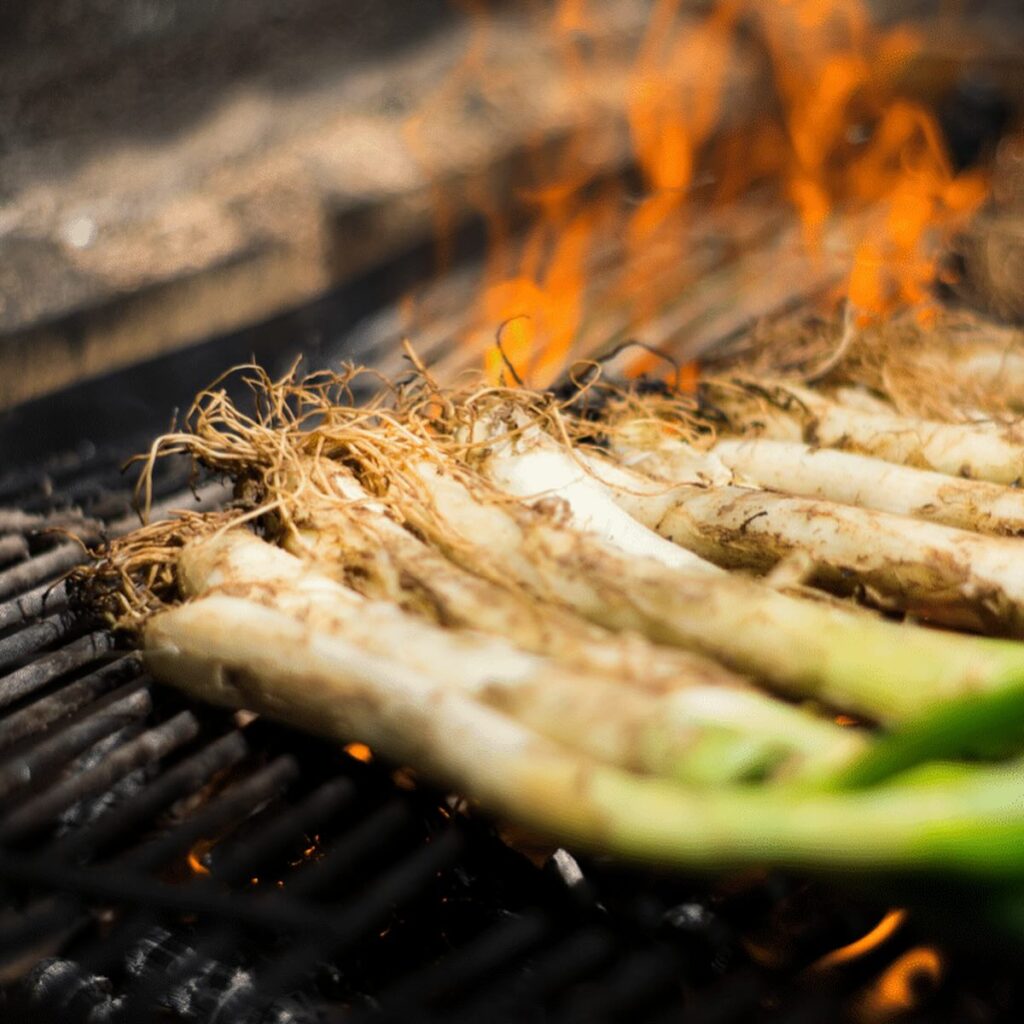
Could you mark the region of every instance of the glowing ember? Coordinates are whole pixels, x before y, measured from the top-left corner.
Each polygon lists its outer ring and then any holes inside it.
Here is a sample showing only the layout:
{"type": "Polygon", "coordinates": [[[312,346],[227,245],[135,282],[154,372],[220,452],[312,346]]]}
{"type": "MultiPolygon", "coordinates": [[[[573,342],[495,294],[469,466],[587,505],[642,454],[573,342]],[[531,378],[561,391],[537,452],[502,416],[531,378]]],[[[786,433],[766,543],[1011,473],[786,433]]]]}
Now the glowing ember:
{"type": "Polygon", "coordinates": [[[915,947],[905,953],[887,968],[861,999],[858,1015],[862,1021],[871,1022],[887,1020],[913,1009],[925,994],[933,990],[942,976],[943,962],[939,953],[931,947],[915,947]]]}
{"type": "Polygon", "coordinates": [[[206,857],[214,845],[213,841],[204,839],[197,842],[188,853],[186,859],[189,868],[197,875],[209,875],[210,871],[205,862],[206,857]]]}
{"type": "Polygon", "coordinates": [[[319,834],[315,834],[311,836],[306,834],[306,845],[302,850],[298,857],[289,860],[290,867],[298,867],[307,862],[323,859],[324,853],[321,844],[321,838],[319,834]]]}
{"type": "Polygon", "coordinates": [[[860,938],[821,957],[814,965],[816,969],[828,969],[861,957],[875,949],[890,938],[904,923],[906,916],[906,911],[902,909],[893,909],[888,912],[876,926],[860,938]]]}
{"type": "Polygon", "coordinates": [[[362,743],[355,742],[347,744],[343,748],[344,752],[350,756],[364,763],[370,763],[373,759],[373,754],[370,748],[362,743]]]}
{"type": "MultiPolygon", "coordinates": [[[[986,176],[954,171],[934,115],[900,93],[901,76],[920,46],[913,32],[872,26],[863,0],[718,0],[706,15],[696,15],[678,0],[655,0],[627,75],[617,74],[604,41],[617,35],[607,4],[560,0],[546,16],[555,69],[545,86],[569,97],[581,128],[552,150],[549,139],[534,142],[532,186],[519,196],[535,211],[532,225],[521,239],[512,238],[504,201],[473,195],[488,225],[489,253],[470,343],[484,350],[489,379],[518,378],[537,387],[551,383],[572,359],[610,343],[663,314],[689,282],[680,269],[694,244],[692,206],[696,189],[705,208],[720,209],[756,184],[771,180],[796,214],[807,254],[822,256],[826,239],[848,254],[849,276],[838,298],[847,300],[855,320],[878,318],[906,305],[924,309],[936,270],[935,254],[943,235],[973,213],[986,197],[986,176]],[[639,196],[621,180],[604,181],[599,163],[588,157],[584,126],[609,108],[607,91],[620,90],[615,108],[625,111],[633,163],[643,188],[639,196]],[[757,95],[746,125],[729,122],[737,87],[765,93],[742,76],[756,63],[755,52],[765,54],[775,97],[757,95]],[[501,353],[492,345],[500,327],[501,353]]],[[[466,3],[475,27],[470,48],[441,88],[409,122],[408,135],[414,155],[423,151],[433,111],[469,92],[489,94],[503,61],[500,33],[488,31],[491,16],[481,2],[466,3]]],[[[442,199],[436,206],[440,248],[452,226],[442,199]]],[[[644,373],[657,363],[645,356],[630,369],[644,373]]]]}

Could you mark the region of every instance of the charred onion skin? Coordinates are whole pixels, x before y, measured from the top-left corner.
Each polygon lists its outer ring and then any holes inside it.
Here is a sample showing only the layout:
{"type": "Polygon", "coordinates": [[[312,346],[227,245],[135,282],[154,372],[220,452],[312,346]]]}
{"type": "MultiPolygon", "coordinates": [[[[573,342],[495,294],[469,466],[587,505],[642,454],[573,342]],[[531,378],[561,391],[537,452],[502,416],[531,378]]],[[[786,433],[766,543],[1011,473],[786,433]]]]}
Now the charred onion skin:
{"type": "Polygon", "coordinates": [[[663,536],[721,566],[767,573],[783,560],[802,555],[808,560],[807,580],[837,593],[861,592],[883,608],[899,610],[934,623],[980,632],[1017,637],[1024,636],[1024,573],[1019,564],[1020,543],[1012,539],[988,537],[938,524],[918,523],[898,515],[747,487],[729,486],[706,488],[687,486],[673,490],[674,504],[662,513],[640,497],[625,492],[618,497],[620,504],[663,536]]]}
{"type": "Polygon", "coordinates": [[[1012,537],[1024,537],[1024,493],[1019,488],[976,480],[968,480],[914,467],[901,466],[872,457],[795,442],[775,441],[767,439],[721,439],[710,449],[711,453],[740,477],[766,489],[890,513],[988,535],[1012,537]]]}
{"type": "Polygon", "coordinates": [[[714,379],[701,383],[702,398],[726,418],[730,432],[774,439],[802,442],[824,448],[833,448],[869,455],[893,463],[927,469],[951,476],[1015,486],[1024,480],[1024,438],[1019,427],[992,422],[970,423],[951,423],[867,410],[833,400],[797,383],[714,379]]]}
{"type": "MultiPolygon", "coordinates": [[[[426,462],[414,468],[430,495],[430,507],[439,513],[413,520],[455,559],[500,561],[502,571],[545,598],[568,605],[579,614],[607,628],[637,630],[656,642],[695,650],[772,683],[775,688],[796,697],[809,697],[883,721],[897,721],[919,714],[928,703],[1013,684],[1024,675],[1024,647],[1012,642],[957,636],[891,622],[779,593],[763,583],[738,576],[692,571],[649,557],[634,556],[587,525],[595,518],[594,503],[621,501],[660,518],[677,505],[671,488],[637,482],[628,487],[622,476],[604,482],[598,469],[590,479],[599,493],[560,490],[561,519],[552,520],[542,500],[552,495],[551,480],[532,496],[541,508],[514,510],[475,494],[468,484],[426,462]],[[497,544],[483,545],[476,537],[500,538],[497,544]]],[[[483,474],[501,483],[509,477],[494,465],[507,458],[524,456],[501,442],[475,456],[483,474]]],[[[587,468],[569,460],[563,468],[567,478],[587,475],[587,468]]],[[[527,451],[544,441],[532,435],[522,442],[527,451]]]]}

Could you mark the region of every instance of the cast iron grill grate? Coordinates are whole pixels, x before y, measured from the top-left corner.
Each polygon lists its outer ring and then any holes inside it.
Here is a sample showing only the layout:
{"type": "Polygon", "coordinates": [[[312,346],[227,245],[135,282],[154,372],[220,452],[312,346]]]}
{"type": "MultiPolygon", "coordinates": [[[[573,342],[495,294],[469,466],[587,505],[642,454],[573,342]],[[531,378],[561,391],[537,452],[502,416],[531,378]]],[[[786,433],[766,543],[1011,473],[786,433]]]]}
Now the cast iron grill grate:
{"type": "MultiPolygon", "coordinates": [[[[111,453],[88,452],[0,482],[7,510],[0,514],[0,532],[12,555],[0,572],[0,870],[6,909],[0,920],[0,945],[8,1018],[95,1022],[146,1019],[158,1010],[185,1020],[301,1021],[340,1018],[450,1020],[521,1019],[525,1007],[566,1020],[614,1019],[649,1007],[669,1016],[680,1007],[678,953],[653,934],[622,936],[592,898],[585,898],[554,868],[542,870],[504,844],[489,825],[457,813],[441,794],[284,729],[190,704],[151,683],[135,653],[122,649],[108,631],[71,613],[60,576],[86,556],[68,531],[93,539],[131,529],[130,496],[111,453]]],[[[227,496],[218,484],[189,491],[186,466],[166,464],[156,482],[157,509],[211,507],[227,496]]]]}
{"type": "MultiPolygon", "coordinates": [[[[821,955],[867,931],[886,909],[880,903],[849,898],[828,886],[774,875],[717,882],[653,874],[536,847],[528,837],[512,836],[407,775],[280,727],[200,706],[151,683],[138,658],[100,625],[71,614],[60,576],[86,556],[68,530],[90,539],[132,528],[131,495],[119,468],[122,455],[145,446],[138,438],[107,450],[88,448],[0,479],[0,974],[4,1019],[99,1023],[153,1019],[244,1022],[383,1021],[403,1022],[546,1021],[808,1022],[864,1018],[862,996],[897,958],[925,938],[908,924],[880,949],[828,974],[809,969],[821,955]]],[[[925,984],[901,1020],[1009,1020],[1020,1005],[1019,984],[1002,961],[961,960],[925,984]]],[[[154,480],[157,509],[214,507],[228,494],[216,481],[191,491],[187,465],[166,461],[154,480]]]]}

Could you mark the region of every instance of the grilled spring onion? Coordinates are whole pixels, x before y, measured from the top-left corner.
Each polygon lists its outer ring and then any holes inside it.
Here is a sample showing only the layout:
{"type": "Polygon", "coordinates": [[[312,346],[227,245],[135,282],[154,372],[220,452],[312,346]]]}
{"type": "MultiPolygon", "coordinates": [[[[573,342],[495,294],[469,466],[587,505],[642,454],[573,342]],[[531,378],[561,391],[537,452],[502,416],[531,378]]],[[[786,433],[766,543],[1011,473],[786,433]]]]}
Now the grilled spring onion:
{"type": "MultiPolygon", "coordinates": [[[[942,634],[785,596],[758,582],[738,577],[687,572],[624,553],[606,540],[564,522],[566,509],[574,520],[582,503],[579,490],[556,488],[548,452],[546,473],[531,483],[521,454],[502,441],[484,454],[475,455],[482,472],[508,485],[515,475],[521,496],[548,498],[532,510],[500,503],[476,493],[454,469],[443,470],[435,461],[414,462],[406,468],[429,493],[429,508],[406,499],[406,513],[417,528],[466,565],[486,565],[507,574],[547,599],[561,602],[610,629],[637,629],[656,641],[699,650],[771,682],[783,692],[817,699],[885,721],[913,717],[933,702],[980,689],[996,689],[1024,678],[1024,646],[1010,642],[942,634]],[[509,457],[521,460],[514,475],[497,464],[509,457]],[[552,512],[552,497],[561,499],[560,507],[552,512]]],[[[580,467],[564,452],[566,480],[578,480],[580,467]]],[[[594,507],[586,507],[583,514],[593,521],[594,507]]]]}
{"type": "Polygon", "coordinates": [[[310,627],[279,609],[227,594],[213,594],[151,617],[143,635],[152,674],[206,701],[254,710],[319,735],[368,741],[391,759],[406,763],[480,801],[489,811],[507,816],[572,845],[657,864],[716,869],[755,864],[866,870],[940,870],[984,877],[1019,878],[1024,870],[1024,805],[1019,801],[1024,772],[1020,764],[962,773],[957,778],[834,794],[748,789],[695,790],[606,766],[534,733],[507,716],[413,670],[310,627]]]}
{"type": "Polygon", "coordinates": [[[873,456],[885,461],[924,468],[949,475],[1013,485],[1024,479],[1024,436],[1017,427],[993,423],[949,423],[872,412],[837,402],[800,385],[780,382],[755,384],[742,381],[707,380],[701,384],[702,399],[727,417],[730,432],[791,441],[801,441],[825,448],[838,448],[873,456]]]}
{"type": "MultiPolygon", "coordinates": [[[[745,487],[726,485],[679,484],[673,487],[651,486],[651,481],[592,457],[584,460],[591,474],[574,469],[556,443],[537,429],[508,442],[511,452],[493,462],[492,477],[508,490],[527,497],[530,485],[546,492],[560,486],[559,494],[589,511],[610,498],[631,517],[670,540],[722,566],[767,572],[782,560],[803,555],[812,568],[811,581],[843,593],[860,586],[879,603],[947,625],[1018,636],[1024,634],[1024,577],[1015,564],[1021,549],[1015,540],[987,537],[935,524],[917,523],[900,516],[745,487]]],[[[632,450],[619,444],[630,462],[636,463],[632,450]]]]}
{"type": "Polygon", "coordinates": [[[543,604],[506,578],[486,577],[462,568],[399,524],[379,501],[371,499],[349,470],[337,464],[320,465],[318,474],[305,456],[296,463],[306,479],[317,478],[319,487],[296,492],[289,500],[295,507],[289,517],[290,526],[281,528],[281,542],[289,550],[364,595],[387,600],[445,626],[468,628],[503,637],[522,649],[553,658],[570,667],[613,676],[655,693],[676,685],[680,679],[711,686],[738,686],[743,680],[716,662],[683,650],[655,645],[636,632],[605,630],[556,605],[543,604]]]}
{"type": "MultiPolygon", "coordinates": [[[[1018,563],[1024,549],[1016,539],[992,537],[883,512],[753,488],[727,485],[710,488],[683,484],[654,497],[635,488],[614,488],[616,503],[659,534],[723,566],[765,572],[794,555],[804,556],[811,567],[810,581],[841,593],[863,588],[867,596],[883,607],[905,611],[937,623],[1010,636],[1024,636],[1024,576],[1018,563]]],[[[594,461],[594,473],[600,477],[605,470],[594,461]]]]}
{"type": "MultiPolygon", "coordinates": [[[[387,436],[378,423],[378,403],[338,410],[355,371],[341,376],[325,373],[297,380],[293,372],[275,383],[258,366],[240,368],[252,390],[257,414],[249,416],[216,386],[200,393],[188,414],[189,429],[157,440],[139,483],[139,497],[145,499],[153,463],[160,453],[186,453],[207,467],[232,478],[240,495],[287,548],[366,596],[389,599],[442,625],[469,628],[499,635],[527,651],[553,657],[570,667],[621,677],[654,692],[683,678],[714,685],[739,683],[736,676],[717,663],[690,652],[655,646],[635,632],[602,630],[564,608],[542,604],[507,577],[463,569],[404,528],[387,507],[372,499],[347,468],[322,453],[327,440],[320,430],[305,430],[303,420],[310,415],[329,424],[341,411],[348,433],[363,427],[364,452],[373,452],[387,436]]],[[[672,546],[654,538],[664,551],[672,546]]]]}
{"type": "Polygon", "coordinates": [[[694,782],[723,782],[763,777],[776,771],[789,778],[834,770],[864,747],[863,737],[781,703],[748,688],[700,685],[680,676],[657,695],[604,676],[577,671],[520,650],[504,640],[474,632],[444,629],[402,611],[394,603],[368,600],[307,566],[302,560],[238,528],[186,544],[179,557],[178,573],[183,593],[190,598],[217,592],[275,608],[322,636],[335,636],[369,654],[391,659],[435,684],[447,685],[596,760],[640,772],[668,775],[694,782]]]}
{"type": "MultiPolygon", "coordinates": [[[[173,439],[219,470],[259,480],[263,507],[283,509],[304,497],[279,468],[290,451],[296,459],[290,470],[306,481],[312,475],[297,460],[312,458],[321,477],[348,467],[397,516],[474,575],[513,584],[614,631],[639,631],[655,642],[702,652],[773,683],[779,690],[886,721],[910,719],[934,703],[970,692],[1003,688],[1024,679],[1024,647],[1007,642],[941,634],[779,594],[764,584],[714,571],[686,571],[646,558],[630,556],[604,539],[572,525],[582,512],[593,522],[598,510],[582,508],[579,493],[567,500],[551,489],[552,479],[523,485],[533,496],[548,486],[547,497],[532,508],[513,500],[485,479],[496,463],[511,456],[506,437],[460,439],[474,415],[504,425],[490,393],[477,411],[442,394],[435,403],[443,414],[440,425],[407,409],[347,408],[334,391],[315,392],[294,380],[276,385],[263,379],[255,384],[262,405],[273,411],[258,423],[240,417],[219,393],[208,395],[192,435],[173,439]],[[280,392],[289,390],[299,412],[279,414],[280,392]],[[291,428],[305,408],[316,421],[300,431],[291,428]],[[434,437],[444,427],[452,436],[434,437]]],[[[574,480],[580,467],[563,451],[574,480]]]]}
{"type": "MultiPolygon", "coordinates": [[[[256,570],[251,582],[227,581],[200,558],[184,575],[193,589],[214,588],[190,603],[152,616],[143,630],[152,672],[206,699],[253,709],[325,735],[373,742],[387,757],[408,763],[482,800],[486,806],[575,844],[657,863],[713,867],[757,863],[897,869],[943,869],[1018,879],[1024,866],[1020,766],[945,773],[940,783],[922,778],[836,796],[797,786],[710,792],[627,772],[542,735],[482,702],[472,685],[454,685],[389,654],[379,656],[335,634],[342,618],[333,584],[323,580],[285,609],[256,570]],[[300,619],[326,591],[333,607],[317,610],[318,622],[300,619]]],[[[711,627],[713,647],[739,643],[743,657],[767,658],[790,675],[793,667],[833,686],[889,668],[881,685],[914,692],[904,709],[929,703],[936,693],[1022,679],[1021,658],[1015,646],[939,636],[784,598],[759,585],[703,570],[691,572],[626,553],[607,540],[571,525],[583,497],[579,491],[530,509],[487,486],[443,445],[432,451],[419,436],[404,453],[385,429],[372,445],[352,444],[334,420],[294,434],[287,421],[221,438],[197,437],[196,454],[239,478],[244,493],[308,557],[327,522],[346,543],[389,543],[379,518],[429,551],[390,516],[398,515],[467,561],[487,584],[501,573],[516,581],[516,564],[534,585],[561,593],[566,606],[596,607],[608,598],[617,629],[630,617],[658,633],[688,626],[692,635],[711,627]],[[385,503],[379,507],[332,485],[352,467],[385,503]],[[333,484],[315,489],[324,502],[306,522],[292,514],[309,503],[291,473],[307,485],[315,475],[333,484]],[[461,502],[471,515],[453,525],[445,515],[461,502]],[[751,647],[742,626],[752,611],[756,642],[751,647]],[[388,447],[388,460],[371,459],[378,445],[388,447]],[[830,649],[836,639],[843,642],[834,662],[830,649]],[[311,457],[316,473],[300,464],[311,457]],[[368,521],[351,513],[370,510],[368,521]]],[[[473,461],[485,463],[495,454],[486,449],[473,461]]],[[[590,508],[592,530],[602,521],[590,508]]],[[[910,764],[919,753],[894,759],[910,764]]]]}
{"type": "MultiPolygon", "coordinates": [[[[1016,488],[980,480],[966,479],[837,449],[761,437],[703,439],[699,444],[693,434],[692,413],[681,402],[657,396],[633,396],[628,403],[623,402],[600,427],[616,462],[669,483],[691,483],[709,486],[752,484],[782,493],[867,508],[993,536],[1024,536],[1024,493],[1016,488]]],[[[858,401],[868,398],[877,406],[877,400],[857,393],[858,401]]]]}
{"type": "MultiPolygon", "coordinates": [[[[867,456],[794,442],[754,438],[741,440],[721,439],[708,452],[742,478],[768,489],[896,514],[985,534],[1000,536],[1024,536],[1024,494],[1018,489],[984,481],[960,479],[932,471],[898,465],[867,456]]],[[[649,458],[640,468],[672,480],[673,465],[649,458]]]]}

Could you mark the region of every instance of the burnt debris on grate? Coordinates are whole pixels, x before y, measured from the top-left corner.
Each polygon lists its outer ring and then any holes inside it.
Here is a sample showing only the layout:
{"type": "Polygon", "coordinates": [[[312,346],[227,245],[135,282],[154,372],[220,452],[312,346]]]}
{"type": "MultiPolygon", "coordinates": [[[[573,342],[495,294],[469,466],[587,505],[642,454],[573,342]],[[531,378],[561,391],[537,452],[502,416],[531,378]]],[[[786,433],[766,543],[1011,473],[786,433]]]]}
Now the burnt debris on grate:
{"type": "MultiPolygon", "coordinates": [[[[161,1018],[195,1022],[473,1021],[779,1021],[862,1020],[873,985],[925,940],[911,925],[842,970],[814,970],[822,955],[868,931],[886,907],[847,898],[822,885],[770,875],[719,882],[633,870],[516,840],[408,775],[268,723],[201,706],[151,683],[139,658],[100,625],[70,614],[59,577],[87,556],[71,533],[89,540],[129,529],[136,522],[115,454],[90,451],[0,481],[2,553],[0,568],[0,1011],[5,1021],[124,1022],[161,1018]]],[[[1017,982],[994,962],[988,969],[948,969],[917,979],[912,1020],[997,1020],[1020,1004],[1017,982]]],[[[228,495],[217,482],[190,491],[186,467],[170,465],[155,480],[157,509],[215,506],[228,495]]]]}

